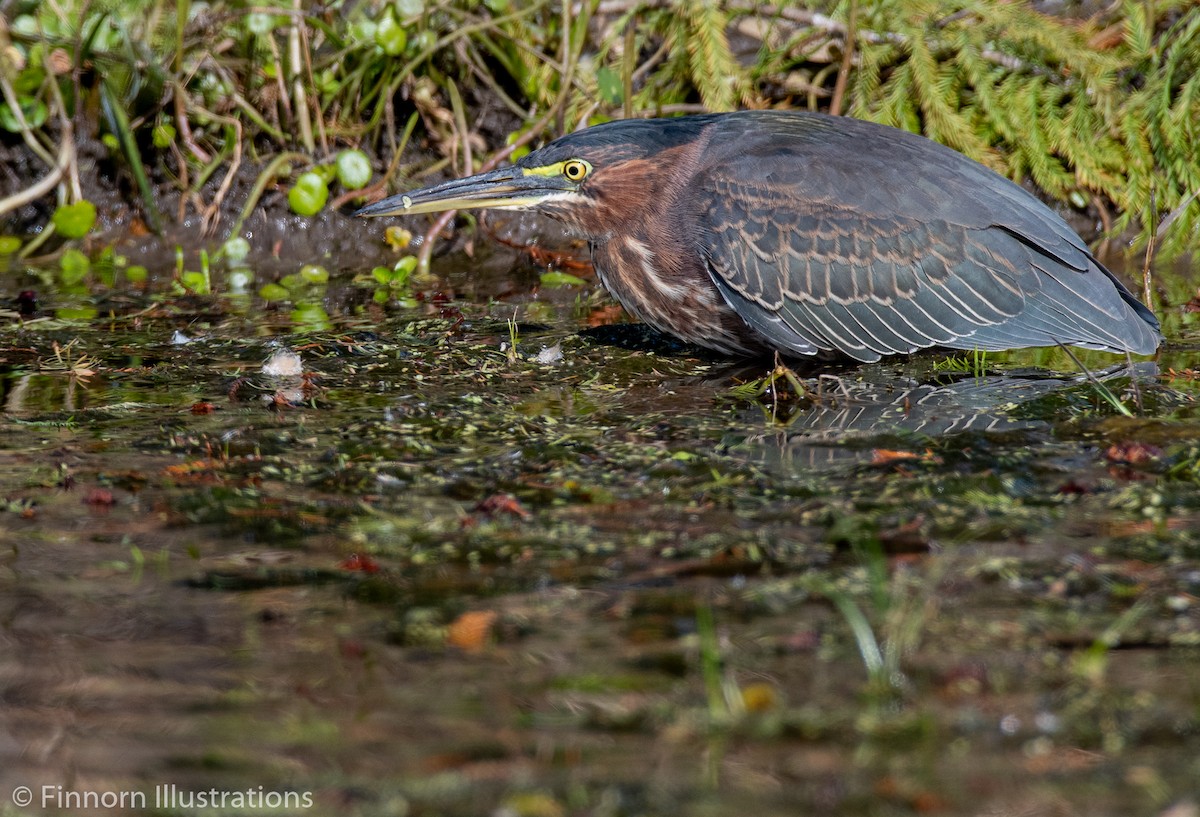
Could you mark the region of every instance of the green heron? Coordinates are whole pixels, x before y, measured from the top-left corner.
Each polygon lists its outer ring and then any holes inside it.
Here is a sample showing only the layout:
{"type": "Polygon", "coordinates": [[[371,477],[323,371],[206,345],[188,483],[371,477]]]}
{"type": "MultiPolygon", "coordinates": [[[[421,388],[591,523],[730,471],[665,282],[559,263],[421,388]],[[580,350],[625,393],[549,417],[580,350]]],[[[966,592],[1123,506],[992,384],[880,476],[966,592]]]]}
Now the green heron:
{"type": "Polygon", "coordinates": [[[866,362],[934,346],[977,351],[1064,344],[1113,352],[1153,353],[1161,341],[1158,320],[1091,252],[1079,236],[1054,212],[1019,186],[953,150],[906,131],[858,120],[801,112],[755,111],[664,119],[614,121],[564,136],[500,169],[387,198],[356,213],[361,216],[428,213],[463,208],[529,208],[561,221],[588,240],[600,281],[631,314],[660,330],[721,353],[750,354],[772,350],[800,356],[835,351],[866,362]]]}

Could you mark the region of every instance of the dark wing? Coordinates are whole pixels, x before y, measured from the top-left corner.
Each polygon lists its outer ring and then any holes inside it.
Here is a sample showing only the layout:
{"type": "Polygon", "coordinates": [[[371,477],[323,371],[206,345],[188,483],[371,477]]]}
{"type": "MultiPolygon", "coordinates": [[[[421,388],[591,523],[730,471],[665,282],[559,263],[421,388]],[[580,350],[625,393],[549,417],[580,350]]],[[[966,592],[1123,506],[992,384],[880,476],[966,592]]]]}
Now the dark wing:
{"type": "MultiPolygon", "coordinates": [[[[1092,256],[1058,216],[1019,188],[964,157],[910,135],[887,130],[884,137],[898,140],[881,146],[877,127],[850,145],[832,146],[829,140],[787,144],[795,157],[794,172],[780,173],[752,143],[697,172],[698,213],[709,272],[727,302],[773,346],[803,354],[834,349],[864,362],[932,346],[988,350],[1064,344],[1114,351],[1153,352],[1160,338],[1154,318],[1092,256]]],[[[781,134],[777,129],[766,149],[778,159],[781,134]]]]}

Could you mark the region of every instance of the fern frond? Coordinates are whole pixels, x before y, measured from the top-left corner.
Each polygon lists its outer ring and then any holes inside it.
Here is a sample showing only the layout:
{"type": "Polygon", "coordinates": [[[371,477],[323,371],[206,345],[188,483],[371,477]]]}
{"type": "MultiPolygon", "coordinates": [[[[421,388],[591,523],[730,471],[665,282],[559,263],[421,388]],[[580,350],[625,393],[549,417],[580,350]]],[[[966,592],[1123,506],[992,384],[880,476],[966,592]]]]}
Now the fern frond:
{"type": "Polygon", "coordinates": [[[1154,30],[1154,25],[1151,8],[1148,4],[1126,0],[1122,5],[1122,10],[1124,17],[1124,40],[1131,57],[1138,59],[1146,59],[1150,57],[1154,46],[1153,34],[1154,30]]]}
{"type": "Polygon", "coordinates": [[[733,110],[746,94],[746,84],[741,68],[730,50],[726,33],[728,18],[715,1],[689,2],[685,1],[680,4],[691,29],[686,43],[690,59],[691,77],[706,107],[714,111],[733,110]]]}
{"type": "Polygon", "coordinates": [[[910,61],[914,87],[930,136],[979,161],[995,165],[998,161],[993,151],[980,140],[970,123],[959,111],[958,81],[951,67],[946,70],[940,69],[923,39],[915,38],[910,43],[910,61]]]}

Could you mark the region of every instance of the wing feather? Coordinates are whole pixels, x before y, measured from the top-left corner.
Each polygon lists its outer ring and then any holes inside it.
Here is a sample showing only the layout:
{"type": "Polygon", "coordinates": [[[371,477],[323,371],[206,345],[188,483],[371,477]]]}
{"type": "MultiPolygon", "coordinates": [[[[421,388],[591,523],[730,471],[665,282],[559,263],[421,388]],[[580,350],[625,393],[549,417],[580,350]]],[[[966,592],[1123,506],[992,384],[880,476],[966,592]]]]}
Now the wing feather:
{"type": "Polygon", "coordinates": [[[993,350],[1062,343],[1111,350],[1153,351],[1158,333],[1126,303],[1110,276],[1084,251],[1060,244],[1046,251],[1006,227],[966,225],[901,213],[873,214],[840,203],[802,198],[802,192],[737,181],[737,168],[722,166],[720,184],[701,185],[711,193],[700,205],[699,217],[706,226],[704,255],[710,274],[726,301],[770,344],[804,354],[834,350],[866,362],[935,345],[993,350]]]}

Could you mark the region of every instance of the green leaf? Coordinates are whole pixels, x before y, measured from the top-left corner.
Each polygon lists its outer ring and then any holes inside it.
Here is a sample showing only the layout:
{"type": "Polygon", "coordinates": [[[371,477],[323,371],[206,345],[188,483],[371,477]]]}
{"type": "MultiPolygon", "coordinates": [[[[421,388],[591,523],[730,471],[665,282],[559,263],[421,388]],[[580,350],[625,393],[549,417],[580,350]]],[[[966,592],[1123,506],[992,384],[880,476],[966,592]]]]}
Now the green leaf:
{"type": "Polygon", "coordinates": [[[251,248],[249,243],[243,236],[233,236],[226,241],[222,247],[222,251],[225,257],[232,265],[236,265],[245,260],[249,253],[251,248]]]}
{"type": "Polygon", "coordinates": [[[291,319],[298,329],[313,331],[327,331],[332,329],[332,324],[326,311],[320,303],[314,303],[304,302],[296,305],[290,314],[291,319]]]}
{"type": "Polygon", "coordinates": [[[574,275],[568,273],[556,271],[552,271],[541,274],[540,281],[543,286],[552,288],[556,287],[575,286],[586,286],[588,282],[583,279],[574,275]]]}
{"type": "Polygon", "coordinates": [[[623,84],[621,76],[617,72],[606,66],[602,66],[596,73],[598,92],[603,100],[614,105],[622,103],[623,99],[623,84]]]}
{"type": "MultiPolygon", "coordinates": [[[[530,147],[526,144],[516,149],[509,155],[509,161],[516,163],[531,152],[530,147]]],[[[525,134],[525,128],[521,130],[510,132],[506,138],[506,145],[512,145],[525,134]]]]}
{"type": "Polygon", "coordinates": [[[263,286],[259,292],[260,297],[267,301],[287,300],[291,295],[286,288],[276,283],[272,283],[263,286]]]}
{"type": "Polygon", "coordinates": [[[288,199],[291,209],[298,214],[304,216],[311,216],[321,211],[327,202],[328,196],[328,188],[324,179],[317,172],[309,171],[301,175],[288,193],[288,199]]]}
{"type": "Polygon", "coordinates": [[[409,255],[401,258],[397,261],[393,268],[394,273],[393,280],[403,282],[407,281],[412,272],[416,269],[418,262],[417,256],[409,255]]]}
{"type": "Polygon", "coordinates": [[[367,155],[360,150],[344,150],[337,155],[336,162],[336,169],[337,177],[342,186],[350,190],[362,189],[370,180],[372,175],[371,165],[367,155]]]}
{"type": "Polygon", "coordinates": [[[210,293],[210,289],[208,277],[202,272],[198,271],[185,271],[180,277],[180,281],[186,289],[197,294],[204,295],[210,293]]]}
{"type": "Polygon", "coordinates": [[[94,306],[76,306],[74,307],[61,307],[55,310],[55,315],[59,320],[68,321],[89,321],[95,319],[98,314],[98,308],[94,306]]]}
{"type": "Polygon", "coordinates": [[[373,44],[377,25],[373,20],[364,19],[353,22],[349,29],[351,39],[356,45],[363,44],[373,44]]]}
{"type": "Polygon", "coordinates": [[[403,53],[408,41],[407,33],[403,27],[389,10],[383,14],[378,22],[374,37],[375,43],[382,48],[388,56],[397,56],[403,53]]]}
{"type": "Polygon", "coordinates": [[[251,33],[259,37],[264,37],[270,35],[277,27],[286,23],[286,19],[282,17],[262,12],[254,12],[246,16],[246,26],[251,33]]]}
{"type": "Polygon", "coordinates": [[[30,14],[22,14],[17,16],[12,22],[12,31],[25,37],[32,38],[40,35],[39,27],[36,17],[30,14]]]}
{"type": "Polygon", "coordinates": [[[82,200],[70,205],[62,205],[57,208],[51,219],[56,230],[64,237],[68,239],[78,239],[84,237],[90,232],[96,221],[96,208],[90,201],[82,200]]]}
{"type": "Polygon", "coordinates": [[[10,255],[18,250],[21,245],[21,240],[13,236],[0,236],[0,256],[10,255]]]}
{"type": "Polygon", "coordinates": [[[88,273],[90,268],[90,262],[87,255],[77,249],[72,248],[65,251],[60,260],[61,276],[64,285],[69,286],[81,283],[88,273]]]}
{"type": "MultiPolygon", "coordinates": [[[[48,109],[45,103],[34,97],[22,97],[17,101],[26,122],[31,129],[35,130],[44,124],[48,116],[48,109]]],[[[5,104],[0,107],[0,126],[10,132],[19,133],[22,129],[19,121],[9,106],[5,104]]]]}
{"type": "Polygon", "coordinates": [[[231,293],[236,294],[242,294],[246,292],[253,283],[254,275],[252,270],[246,267],[237,267],[230,270],[227,274],[226,281],[231,293]]]}
{"type": "Polygon", "coordinates": [[[155,148],[164,149],[170,146],[175,140],[177,134],[174,126],[164,122],[155,126],[152,137],[155,148]]]}
{"type": "Polygon", "coordinates": [[[300,268],[299,273],[300,278],[305,282],[309,283],[322,284],[327,283],[329,279],[329,273],[323,266],[312,264],[305,264],[300,268]]]}

